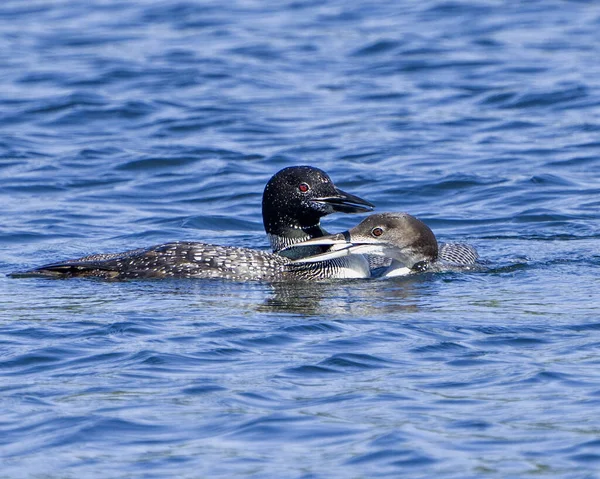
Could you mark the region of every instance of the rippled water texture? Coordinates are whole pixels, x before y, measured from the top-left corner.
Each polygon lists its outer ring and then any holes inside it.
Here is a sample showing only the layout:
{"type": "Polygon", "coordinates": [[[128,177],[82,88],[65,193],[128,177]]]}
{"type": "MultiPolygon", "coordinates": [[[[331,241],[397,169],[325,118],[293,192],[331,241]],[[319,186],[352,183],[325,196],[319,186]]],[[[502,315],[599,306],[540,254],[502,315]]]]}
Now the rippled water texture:
{"type": "MultiPolygon", "coordinates": [[[[0,13],[0,477],[77,478],[87,477],[416,478],[593,478],[600,469],[600,213],[600,7],[597,2],[548,0],[540,1],[231,1],[3,0],[0,13]],[[346,281],[292,286],[214,281],[130,281],[10,279],[4,274],[50,261],[177,240],[196,240],[266,249],[260,214],[262,188],[274,171],[298,163],[325,168],[340,187],[374,202],[380,211],[407,211],[426,221],[442,241],[472,242],[490,265],[486,273],[424,275],[390,281],[346,281]]],[[[356,225],[361,217],[337,215],[324,221],[330,232],[356,225]]]]}

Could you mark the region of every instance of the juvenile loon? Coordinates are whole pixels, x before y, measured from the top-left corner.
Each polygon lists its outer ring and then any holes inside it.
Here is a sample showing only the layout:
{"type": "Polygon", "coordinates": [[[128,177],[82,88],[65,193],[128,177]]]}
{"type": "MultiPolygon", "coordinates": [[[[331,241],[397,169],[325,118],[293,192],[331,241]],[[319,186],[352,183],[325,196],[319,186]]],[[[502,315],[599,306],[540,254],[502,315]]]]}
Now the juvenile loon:
{"type": "Polygon", "coordinates": [[[338,189],[324,171],[310,166],[297,166],[283,169],[273,176],[266,185],[263,197],[263,223],[275,254],[253,249],[223,246],[194,242],[175,242],[118,253],[89,255],[81,258],[54,263],[20,273],[11,276],[86,277],[96,277],[110,279],[155,278],[175,277],[218,278],[240,280],[258,279],[265,280],[308,278],[321,274],[336,277],[351,277],[364,275],[365,261],[360,257],[338,259],[317,265],[292,265],[290,259],[325,252],[329,247],[317,246],[298,248],[294,252],[281,253],[289,258],[277,254],[283,247],[327,234],[320,225],[320,218],[335,212],[354,213],[372,211],[373,205],[367,201],[338,189]]]}
{"type": "MultiPolygon", "coordinates": [[[[415,272],[463,269],[476,266],[479,255],[471,245],[456,243],[448,243],[439,248],[435,235],[430,228],[418,219],[406,213],[382,213],[369,216],[354,228],[342,233],[312,239],[298,245],[292,245],[291,248],[307,245],[316,245],[331,246],[330,250],[321,254],[294,260],[294,264],[307,264],[327,260],[331,261],[349,256],[375,255],[391,258],[391,263],[381,275],[383,277],[401,276],[415,272]]],[[[370,271],[366,271],[365,277],[370,277],[370,271]]]]}

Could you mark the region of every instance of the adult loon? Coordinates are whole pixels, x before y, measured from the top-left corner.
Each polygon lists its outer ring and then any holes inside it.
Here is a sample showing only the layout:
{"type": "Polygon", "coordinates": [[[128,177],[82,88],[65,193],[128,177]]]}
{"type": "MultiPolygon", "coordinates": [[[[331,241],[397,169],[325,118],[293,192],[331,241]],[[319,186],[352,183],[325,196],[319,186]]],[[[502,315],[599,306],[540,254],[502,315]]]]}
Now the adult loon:
{"type": "MultiPolygon", "coordinates": [[[[318,264],[322,261],[335,261],[349,256],[375,255],[391,258],[391,264],[382,272],[381,277],[392,277],[405,275],[416,272],[431,271],[435,272],[462,269],[477,269],[478,254],[474,247],[460,243],[448,243],[439,247],[435,236],[431,229],[420,220],[406,213],[382,213],[371,215],[355,227],[345,232],[312,239],[300,244],[291,246],[292,249],[298,246],[313,245],[329,246],[331,249],[321,254],[294,260],[294,264],[318,264]]],[[[365,277],[370,277],[371,270],[366,271],[365,277]]]]}
{"type": "Polygon", "coordinates": [[[343,191],[336,187],[329,176],[322,170],[309,166],[295,166],[282,169],[272,177],[265,186],[262,203],[263,224],[271,245],[272,251],[290,257],[306,256],[323,252],[328,248],[314,246],[281,252],[290,245],[329,234],[320,226],[320,218],[336,212],[345,213],[360,213],[373,211],[374,205],[363,199],[343,191]]]}
{"type": "MultiPolygon", "coordinates": [[[[156,278],[174,277],[219,278],[239,280],[259,279],[266,280],[286,279],[292,270],[291,277],[311,277],[317,269],[324,273],[328,270],[335,270],[336,277],[352,277],[363,274],[366,267],[363,257],[347,258],[324,263],[318,268],[313,265],[290,265],[290,258],[296,259],[305,255],[319,254],[327,250],[325,246],[298,248],[292,252],[281,253],[289,257],[253,249],[223,246],[194,242],[174,242],[120,253],[91,255],[76,259],[49,264],[28,271],[12,274],[18,277],[28,276],[69,277],[96,277],[109,279],[156,278]]],[[[270,179],[265,188],[262,207],[264,226],[274,252],[278,253],[286,246],[328,234],[320,225],[320,218],[334,212],[353,213],[372,211],[374,204],[338,189],[324,171],[310,166],[296,166],[282,169],[270,179]]]]}

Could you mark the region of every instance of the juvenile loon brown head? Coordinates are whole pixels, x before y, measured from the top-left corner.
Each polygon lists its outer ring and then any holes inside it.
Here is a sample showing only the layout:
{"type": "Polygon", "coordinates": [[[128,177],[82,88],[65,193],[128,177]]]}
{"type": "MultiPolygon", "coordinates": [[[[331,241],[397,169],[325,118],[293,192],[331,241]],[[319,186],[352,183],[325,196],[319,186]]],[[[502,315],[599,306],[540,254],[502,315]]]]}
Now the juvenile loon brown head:
{"type": "Polygon", "coordinates": [[[412,270],[426,269],[427,265],[437,260],[438,254],[438,245],[434,234],[428,226],[416,218],[406,213],[382,213],[369,216],[354,228],[342,233],[315,238],[299,244],[298,246],[321,245],[326,245],[332,248],[327,252],[309,257],[297,259],[294,263],[306,263],[333,259],[353,254],[364,254],[388,257],[392,259],[392,263],[383,276],[395,276],[408,273],[412,270]]]}

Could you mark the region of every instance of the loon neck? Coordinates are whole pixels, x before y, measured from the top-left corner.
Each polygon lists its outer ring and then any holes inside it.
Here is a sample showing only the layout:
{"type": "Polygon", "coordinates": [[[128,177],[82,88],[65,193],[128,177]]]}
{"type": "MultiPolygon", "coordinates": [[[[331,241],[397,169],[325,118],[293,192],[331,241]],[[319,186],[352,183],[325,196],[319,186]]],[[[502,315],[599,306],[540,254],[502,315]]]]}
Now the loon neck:
{"type": "Polygon", "coordinates": [[[274,253],[278,253],[290,259],[295,259],[306,256],[310,256],[322,253],[329,248],[326,246],[308,246],[291,249],[281,253],[281,250],[293,244],[301,243],[310,239],[327,235],[327,232],[318,224],[306,227],[294,226],[279,227],[276,231],[269,231],[267,235],[274,253]]]}

